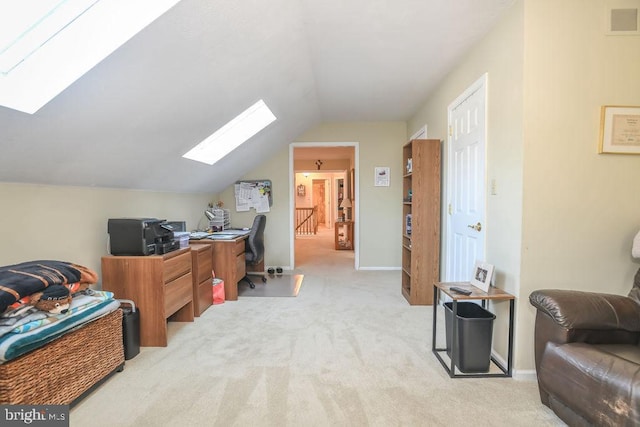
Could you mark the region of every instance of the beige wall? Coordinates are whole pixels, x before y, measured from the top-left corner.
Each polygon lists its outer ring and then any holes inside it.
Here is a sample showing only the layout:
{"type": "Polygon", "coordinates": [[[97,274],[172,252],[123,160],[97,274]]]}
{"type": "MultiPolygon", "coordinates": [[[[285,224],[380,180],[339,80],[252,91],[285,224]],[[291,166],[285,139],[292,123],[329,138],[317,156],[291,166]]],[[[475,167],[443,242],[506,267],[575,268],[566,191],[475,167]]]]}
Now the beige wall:
{"type": "Polygon", "coordinates": [[[92,268],[100,274],[101,257],[108,254],[107,222],[109,218],[132,217],[146,217],[186,221],[188,229],[196,228],[208,203],[213,200],[211,195],[197,194],[180,194],[124,190],[0,183],[0,199],[2,203],[2,211],[4,244],[0,246],[0,266],[38,259],[52,259],[70,261],[92,268]]]}
{"type": "MultiPolygon", "coordinates": [[[[525,131],[524,204],[521,293],[523,297],[538,288],[561,288],[627,294],[633,282],[633,275],[640,265],[632,260],[630,252],[633,237],[640,228],[640,199],[637,184],[640,180],[640,156],[627,155],[597,154],[601,105],[640,105],[640,37],[608,36],[604,33],[604,1],[554,0],[525,2],[525,63],[524,86],[525,92],[524,127],[525,131]]],[[[520,318],[528,324],[533,323],[533,309],[527,306],[520,318]]]]}
{"type": "MultiPolygon", "coordinates": [[[[640,200],[633,185],[640,181],[640,156],[598,155],[597,150],[600,105],[640,105],[640,37],[611,37],[604,34],[604,1],[558,0],[529,0],[516,3],[502,21],[442,83],[438,90],[409,122],[408,132],[412,133],[427,122],[431,137],[445,134],[447,105],[483,73],[488,72],[487,183],[495,178],[497,195],[487,195],[487,261],[496,265],[497,285],[516,295],[515,368],[520,371],[534,370],[533,355],[534,310],[527,301],[532,290],[543,288],[563,288],[627,294],[638,266],[630,257],[631,240],[640,227],[640,200]]],[[[497,322],[495,347],[500,354],[505,354],[504,332],[506,324],[497,322]]],[[[500,319],[504,309],[496,306],[500,319]]]]}
{"type": "Polygon", "coordinates": [[[604,35],[604,1],[565,0],[561,2],[548,0],[527,3],[525,21],[526,28],[546,28],[534,38],[527,33],[525,88],[525,207],[524,238],[526,255],[523,259],[523,290],[529,291],[541,287],[562,287],[627,294],[638,265],[633,263],[630,252],[632,238],[640,228],[640,199],[637,184],[640,180],[640,156],[597,154],[601,105],[640,105],[640,37],[604,35]],[[538,274],[542,266],[545,273],[543,281],[538,274]]]}
{"type": "MultiPolygon", "coordinates": [[[[330,171],[349,170],[351,166],[349,160],[335,159],[327,159],[322,162],[321,170],[326,171],[330,171]]],[[[317,170],[317,166],[315,164],[315,160],[310,160],[302,159],[294,161],[294,167],[296,171],[313,171],[317,170]]]]}
{"type": "MultiPolygon", "coordinates": [[[[360,268],[400,268],[401,197],[402,145],[407,141],[406,124],[402,122],[359,122],[357,123],[329,123],[318,126],[298,138],[296,142],[357,142],[359,146],[359,161],[360,171],[356,171],[356,181],[359,181],[359,199],[361,215],[357,216],[360,236],[359,246],[360,260],[360,268]],[[374,187],[374,166],[389,166],[391,170],[391,187],[374,187]]],[[[289,221],[291,207],[289,196],[293,190],[289,188],[289,150],[284,149],[243,179],[265,178],[273,180],[274,205],[267,215],[267,226],[265,232],[265,265],[289,267],[290,252],[289,244],[292,233],[289,221]]],[[[231,214],[233,223],[249,224],[255,215],[255,211],[238,213],[233,208],[231,214]]],[[[233,206],[233,188],[229,187],[221,194],[226,206],[233,206]]]]}

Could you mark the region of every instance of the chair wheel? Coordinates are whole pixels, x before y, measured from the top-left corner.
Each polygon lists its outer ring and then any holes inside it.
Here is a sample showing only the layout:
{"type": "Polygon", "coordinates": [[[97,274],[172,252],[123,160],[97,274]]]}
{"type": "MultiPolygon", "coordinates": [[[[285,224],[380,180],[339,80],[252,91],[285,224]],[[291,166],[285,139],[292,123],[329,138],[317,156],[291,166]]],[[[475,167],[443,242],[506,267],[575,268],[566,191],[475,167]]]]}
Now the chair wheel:
{"type": "Polygon", "coordinates": [[[250,285],[249,285],[251,289],[254,289],[255,288],[255,284],[254,283],[250,283],[250,285]]]}
{"type": "Polygon", "coordinates": [[[267,278],[263,276],[261,279],[262,281],[266,283],[267,282],[267,278]]]}

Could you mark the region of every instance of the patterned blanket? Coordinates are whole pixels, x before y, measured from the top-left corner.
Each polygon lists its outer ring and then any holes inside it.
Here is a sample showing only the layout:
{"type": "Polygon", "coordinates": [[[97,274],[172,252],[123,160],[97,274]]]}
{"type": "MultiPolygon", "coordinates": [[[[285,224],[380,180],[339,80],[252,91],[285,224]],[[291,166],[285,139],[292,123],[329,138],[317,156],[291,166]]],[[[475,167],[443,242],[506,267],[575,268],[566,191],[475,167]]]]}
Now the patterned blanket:
{"type": "MultiPolygon", "coordinates": [[[[112,298],[112,293],[96,291],[93,295],[82,296],[72,301],[72,314],[64,315],[59,315],[55,318],[50,318],[34,321],[29,324],[23,325],[0,338],[0,363],[4,363],[30,351],[38,348],[68,332],[119,308],[120,302],[112,298]]],[[[33,367],[37,370],[43,367],[33,367]]]]}
{"type": "Polygon", "coordinates": [[[113,293],[105,291],[95,291],[88,289],[75,294],[68,310],[64,313],[51,313],[40,310],[28,304],[23,305],[15,309],[8,310],[4,313],[0,314],[0,337],[10,333],[15,334],[24,333],[55,322],[66,319],[68,317],[91,306],[113,298],[113,293]]]}
{"type": "Polygon", "coordinates": [[[97,283],[98,279],[97,273],[86,267],[68,262],[49,260],[38,260],[7,266],[0,267],[0,313],[4,312],[9,306],[22,298],[43,290],[50,285],[55,284],[69,285],[77,283],[87,285],[97,283]]]}

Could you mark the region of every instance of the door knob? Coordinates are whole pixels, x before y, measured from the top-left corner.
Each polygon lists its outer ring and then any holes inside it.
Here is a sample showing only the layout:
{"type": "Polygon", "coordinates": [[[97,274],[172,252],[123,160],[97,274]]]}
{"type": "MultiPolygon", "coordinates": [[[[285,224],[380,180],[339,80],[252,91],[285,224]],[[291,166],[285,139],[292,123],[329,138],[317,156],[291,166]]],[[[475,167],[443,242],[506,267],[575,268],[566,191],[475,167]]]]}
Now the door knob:
{"type": "Polygon", "coordinates": [[[468,225],[468,228],[470,228],[474,229],[479,232],[481,231],[482,227],[481,223],[479,221],[477,224],[473,225],[468,225]]]}

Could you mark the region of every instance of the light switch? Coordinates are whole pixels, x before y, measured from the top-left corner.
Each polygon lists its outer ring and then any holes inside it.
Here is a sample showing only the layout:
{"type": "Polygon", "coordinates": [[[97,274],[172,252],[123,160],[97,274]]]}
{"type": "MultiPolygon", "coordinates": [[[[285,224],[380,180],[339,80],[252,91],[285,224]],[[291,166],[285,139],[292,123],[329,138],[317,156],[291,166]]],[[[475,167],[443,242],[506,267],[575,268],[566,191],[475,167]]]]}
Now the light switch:
{"type": "Polygon", "coordinates": [[[491,195],[497,195],[497,187],[496,180],[494,177],[491,181],[490,187],[490,191],[491,195]]]}

